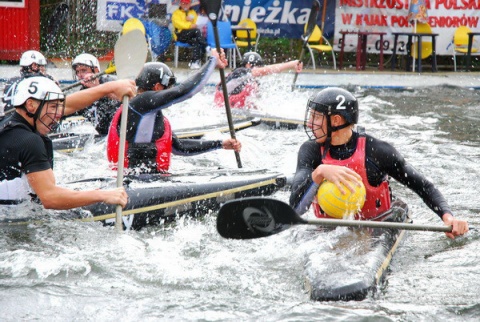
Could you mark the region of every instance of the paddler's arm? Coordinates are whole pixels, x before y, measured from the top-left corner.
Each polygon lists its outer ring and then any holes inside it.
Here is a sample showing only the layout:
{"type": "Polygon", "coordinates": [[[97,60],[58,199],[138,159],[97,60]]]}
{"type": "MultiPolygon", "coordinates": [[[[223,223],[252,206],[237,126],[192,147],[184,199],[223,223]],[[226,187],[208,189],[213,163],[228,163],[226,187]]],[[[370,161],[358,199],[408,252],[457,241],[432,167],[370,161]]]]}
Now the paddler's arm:
{"type": "Polygon", "coordinates": [[[251,70],[252,75],[255,77],[264,76],[275,73],[279,73],[286,70],[291,69],[295,69],[297,73],[301,72],[303,68],[303,63],[302,63],[297,60],[287,62],[283,63],[279,63],[270,65],[257,67],[253,67],[251,70]]]}
{"type": "Polygon", "coordinates": [[[173,133],[172,138],[172,153],[176,155],[191,156],[200,154],[212,151],[219,149],[233,150],[240,153],[242,147],[241,142],[235,139],[229,138],[222,141],[220,140],[214,140],[192,139],[179,139],[173,133]]]}
{"type": "Polygon", "coordinates": [[[228,63],[222,48],[221,60],[215,49],[212,49],[211,56],[205,64],[196,72],[186,80],[178,84],[171,88],[160,91],[148,91],[143,93],[137,97],[131,103],[130,109],[136,113],[142,115],[167,108],[173,105],[186,100],[190,98],[203,89],[216,67],[225,67],[228,63]]]}
{"type": "Polygon", "coordinates": [[[94,102],[105,96],[112,95],[119,100],[121,100],[123,96],[128,95],[131,99],[136,93],[136,88],[134,80],[118,80],[116,81],[108,82],[100,85],[73,93],[67,96],[65,102],[65,115],[69,115],[89,106],[94,102]]]}
{"type": "Polygon", "coordinates": [[[468,232],[468,223],[453,216],[451,209],[443,195],[435,186],[434,184],[412,166],[408,164],[401,154],[392,146],[384,141],[371,139],[373,143],[367,143],[367,154],[370,160],[377,160],[375,162],[381,171],[383,171],[402,184],[409,188],[421,197],[425,204],[441,218],[445,225],[453,227],[452,233],[446,233],[446,236],[452,239],[468,232]],[[369,151],[368,146],[374,147],[372,151],[369,151]],[[375,156],[372,155],[374,150],[375,156]]]}
{"type": "Polygon", "coordinates": [[[291,185],[290,204],[295,210],[300,215],[306,212],[310,206],[318,189],[318,185],[312,179],[312,174],[314,170],[321,162],[318,144],[312,141],[308,141],[303,143],[299,150],[297,161],[296,171],[291,185]]]}
{"type": "Polygon", "coordinates": [[[52,169],[51,169],[26,174],[30,186],[38,197],[45,208],[50,209],[64,210],[102,202],[109,204],[120,204],[123,208],[127,203],[128,197],[123,187],[110,190],[91,190],[79,191],[63,188],[56,185],[54,174],[52,169]]]}
{"type": "Polygon", "coordinates": [[[469,230],[468,222],[463,220],[458,219],[451,214],[447,213],[442,216],[443,223],[448,226],[452,226],[452,232],[450,233],[446,233],[446,236],[452,239],[453,239],[457,236],[463,235],[464,234],[468,232],[469,230]]]}

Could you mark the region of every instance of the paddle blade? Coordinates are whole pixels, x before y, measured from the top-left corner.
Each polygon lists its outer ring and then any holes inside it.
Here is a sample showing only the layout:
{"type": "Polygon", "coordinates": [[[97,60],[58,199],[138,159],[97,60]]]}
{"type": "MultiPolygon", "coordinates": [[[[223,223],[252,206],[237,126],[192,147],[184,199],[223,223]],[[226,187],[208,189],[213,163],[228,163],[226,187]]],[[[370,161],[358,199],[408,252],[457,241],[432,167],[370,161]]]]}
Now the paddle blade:
{"type": "Polygon", "coordinates": [[[307,26],[304,34],[301,38],[306,42],[312,33],[316,24],[318,14],[320,9],[320,5],[319,0],[314,0],[312,6],[310,14],[307,22],[307,26]]]}
{"type": "MultiPolygon", "coordinates": [[[[143,33],[140,29],[135,29],[123,34],[117,41],[114,48],[114,56],[116,72],[119,79],[135,79],[142,69],[146,61],[148,50],[147,42],[143,33]]],[[[129,100],[128,96],[124,96],[123,98],[121,124],[120,129],[119,156],[117,172],[117,187],[121,187],[123,183],[123,176],[126,133],[127,120],[129,100]]],[[[116,221],[115,226],[118,231],[123,230],[122,213],[122,209],[119,204],[116,209],[116,221]]]]}
{"type": "Polygon", "coordinates": [[[214,27],[216,26],[216,23],[220,12],[222,1],[223,0],[201,0],[200,2],[203,7],[205,10],[209,19],[214,27]]]}
{"type": "Polygon", "coordinates": [[[293,225],[306,222],[300,218],[290,206],[278,200],[267,198],[252,197],[234,200],[225,203],[220,209],[217,218],[217,230],[222,237],[233,239],[249,239],[265,237],[276,234],[287,229],[293,225]]]}
{"type": "Polygon", "coordinates": [[[118,79],[135,79],[136,77],[142,69],[147,57],[148,49],[147,43],[145,37],[141,31],[137,29],[138,30],[133,30],[121,36],[115,45],[114,50],[114,58],[118,79]]]}

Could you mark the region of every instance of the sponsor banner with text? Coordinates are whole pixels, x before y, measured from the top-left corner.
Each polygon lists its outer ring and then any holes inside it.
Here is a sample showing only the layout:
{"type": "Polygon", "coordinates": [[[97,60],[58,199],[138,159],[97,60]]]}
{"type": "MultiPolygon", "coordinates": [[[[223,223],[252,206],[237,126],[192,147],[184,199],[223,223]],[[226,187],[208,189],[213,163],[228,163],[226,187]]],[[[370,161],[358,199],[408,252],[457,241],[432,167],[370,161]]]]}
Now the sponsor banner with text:
{"type": "MultiPolygon", "coordinates": [[[[374,0],[337,0],[337,4],[335,16],[335,31],[334,44],[335,50],[340,50],[339,43],[341,39],[340,31],[358,31],[387,32],[382,44],[385,53],[391,53],[393,46],[393,39],[392,32],[414,32],[414,24],[408,21],[408,16],[410,0],[388,0],[384,1],[374,0]]],[[[428,15],[428,22],[432,29],[432,32],[438,34],[436,47],[437,55],[452,55],[451,41],[456,28],[463,25],[469,27],[473,31],[480,32],[480,1],[448,0],[426,0],[426,4],[428,15]]],[[[380,45],[379,36],[371,36],[367,38],[367,52],[379,52],[380,45]]],[[[345,38],[345,51],[355,51],[357,44],[357,37],[352,35],[345,38]]],[[[405,46],[406,36],[398,39],[397,52],[403,55],[406,51],[405,46]]]]}
{"type": "MultiPolygon", "coordinates": [[[[263,37],[271,37],[300,38],[304,30],[304,26],[308,19],[312,5],[312,0],[292,0],[288,1],[272,0],[223,0],[223,13],[219,19],[228,19],[234,25],[244,18],[250,18],[256,22],[258,30],[263,37]]],[[[149,16],[149,7],[152,5],[164,5],[167,18],[169,20],[172,12],[178,8],[178,0],[99,0],[97,3],[97,29],[104,31],[121,31],[122,23],[129,18],[144,18],[149,16]]],[[[325,15],[321,7],[317,22],[320,27],[322,24],[322,17],[324,22],[325,32],[328,35],[333,35],[333,22],[335,15],[335,0],[320,0],[322,7],[325,3],[325,15]]]]}

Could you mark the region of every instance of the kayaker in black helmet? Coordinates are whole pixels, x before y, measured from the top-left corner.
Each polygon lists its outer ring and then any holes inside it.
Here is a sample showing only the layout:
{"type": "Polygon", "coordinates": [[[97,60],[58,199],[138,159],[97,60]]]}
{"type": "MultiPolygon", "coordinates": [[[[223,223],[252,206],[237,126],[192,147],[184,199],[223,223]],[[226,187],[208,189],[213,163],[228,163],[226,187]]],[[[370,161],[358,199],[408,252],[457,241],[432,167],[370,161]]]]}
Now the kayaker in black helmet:
{"type": "Polygon", "coordinates": [[[310,139],[301,146],[298,155],[297,169],[293,180],[290,201],[291,206],[300,214],[305,213],[312,203],[317,217],[328,217],[319,207],[316,199],[316,195],[319,185],[325,180],[332,182],[343,192],[343,184],[354,193],[355,187],[362,181],[366,189],[366,201],[360,212],[356,215],[356,219],[371,219],[390,208],[391,199],[389,181],[390,176],[412,190],[420,196],[428,207],[438,215],[446,225],[453,226],[453,231],[446,234],[450,239],[468,232],[468,223],[454,217],[450,207],[440,191],[425,177],[410,165],[396,149],[390,144],[366,134],[361,130],[354,130],[354,125],[358,123],[359,112],[358,101],[351,93],[341,88],[334,87],[323,89],[308,100],[304,126],[310,139]]]}
{"type": "MultiPolygon", "coordinates": [[[[169,120],[162,114],[162,109],[183,101],[198,93],[205,85],[216,66],[223,69],[227,64],[223,50],[220,58],[216,50],[212,50],[212,54],[208,61],[193,75],[184,82],[177,84],[175,76],[168,66],[162,63],[146,63],[136,80],[138,88],[138,95],[130,101],[128,112],[128,120],[126,137],[125,162],[125,168],[135,169],[134,172],[145,173],[165,172],[169,169],[171,153],[179,155],[194,155],[218,149],[232,149],[236,151],[241,151],[241,142],[230,138],[223,140],[178,139],[172,131],[169,120]]],[[[121,109],[119,109],[115,115],[110,128],[107,141],[107,152],[108,160],[113,163],[115,168],[118,161],[118,151],[120,127],[121,109]]]]}
{"type": "MultiPolygon", "coordinates": [[[[302,72],[303,64],[296,60],[283,63],[268,65],[264,65],[264,62],[261,56],[255,52],[246,52],[243,56],[240,66],[231,72],[226,78],[227,90],[229,98],[230,107],[235,108],[255,108],[254,102],[250,99],[259,95],[259,83],[255,78],[281,72],[290,69],[294,69],[297,73],[302,72]]],[[[217,106],[224,106],[224,98],[221,83],[216,86],[215,98],[214,101],[217,106]]]]}

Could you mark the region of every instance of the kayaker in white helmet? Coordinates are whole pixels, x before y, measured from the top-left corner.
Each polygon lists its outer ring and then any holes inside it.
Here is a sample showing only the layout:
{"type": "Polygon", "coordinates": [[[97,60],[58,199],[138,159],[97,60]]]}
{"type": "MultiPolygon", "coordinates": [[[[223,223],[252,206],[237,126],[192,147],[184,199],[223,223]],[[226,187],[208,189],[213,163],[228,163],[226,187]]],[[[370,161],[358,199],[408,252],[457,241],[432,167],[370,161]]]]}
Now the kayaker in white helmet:
{"type": "MultiPolygon", "coordinates": [[[[97,132],[101,135],[107,135],[108,133],[109,126],[116,111],[122,102],[109,96],[105,96],[97,100],[92,104],[86,108],[76,113],[76,115],[84,117],[94,125],[97,132]]],[[[91,54],[87,53],[82,53],[74,58],[72,62],[72,68],[74,75],[74,79],[82,81],[82,90],[88,88],[94,87],[117,79],[116,77],[108,74],[97,77],[92,77],[96,74],[100,73],[100,64],[97,58],[91,54]]]]}
{"type": "Polygon", "coordinates": [[[20,58],[19,64],[20,68],[20,76],[13,77],[6,81],[3,90],[3,95],[2,100],[3,104],[0,104],[0,121],[3,116],[5,111],[11,111],[13,107],[12,101],[15,91],[16,84],[24,78],[36,76],[43,76],[48,78],[56,82],[56,80],[51,76],[47,74],[46,69],[47,65],[47,61],[43,54],[35,50],[28,50],[23,53],[20,58]]]}
{"type": "Polygon", "coordinates": [[[38,76],[26,78],[19,82],[13,100],[15,112],[0,123],[0,205],[14,205],[25,201],[38,200],[45,208],[56,209],[68,209],[101,202],[125,206],[127,202],[127,196],[124,189],[76,191],[57,186],[53,170],[53,151],[52,142],[47,136],[58,124],[63,115],[69,115],[83,108],[99,98],[111,94],[120,97],[127,95],[131,97],[137,92],[134,82],[130,80],[122,80],[111,82],[71,94],[66,98],[57,84],[48,78],[38,76]]]}

